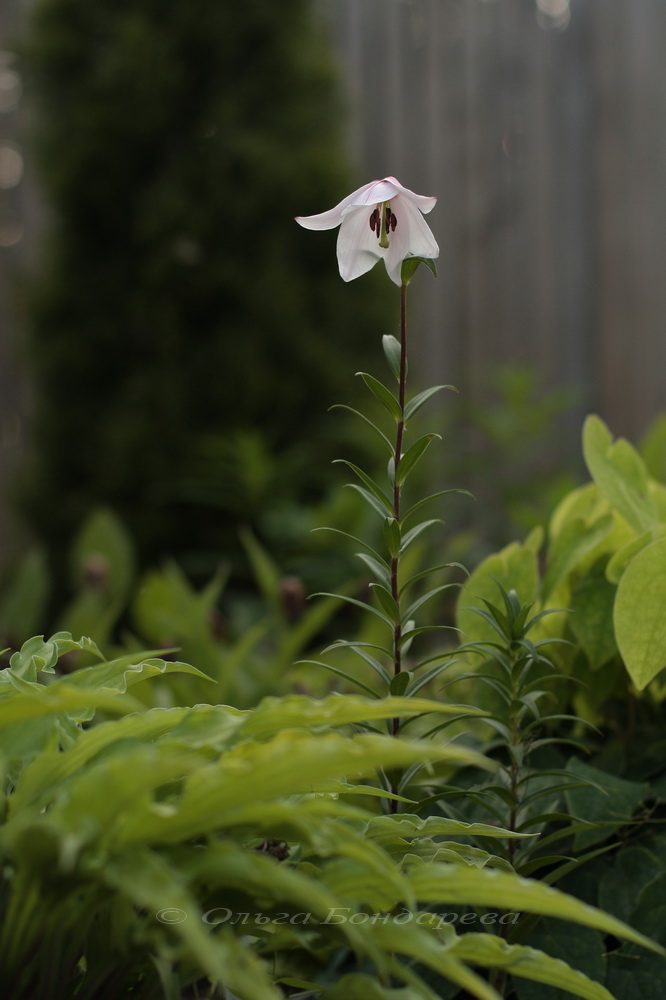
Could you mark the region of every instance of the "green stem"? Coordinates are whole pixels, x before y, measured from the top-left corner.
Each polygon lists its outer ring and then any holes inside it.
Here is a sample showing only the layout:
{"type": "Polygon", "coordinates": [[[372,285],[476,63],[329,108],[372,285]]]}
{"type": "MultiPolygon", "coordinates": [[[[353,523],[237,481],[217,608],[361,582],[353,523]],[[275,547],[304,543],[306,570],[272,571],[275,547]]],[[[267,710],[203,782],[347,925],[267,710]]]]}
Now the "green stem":
{"type": "MultiPolygon", "coordinates": [[[[407,336],[406,313],[407,283],[402,283],[401,288],[400,338],[401,348],[399,382],[399,403],[401,415],[397,425],[394,461],[393,516],[400,525],[401,507],[401,487],[397,480],[403,445],[407,363],[407,336]]],[[[402,671],[401,641],[402,635],[402,626],[400,620],[394,625],[393,638],[393,655],[394,677],[402,671]]],[[[400,608],[399,577],[400,556],[397,554],[391,558],[391,592],[396,605],[400,608]]],[[[400,728],[400,719],[395,717],[392,721],[392,735],[398,737],[400,728]]],[[[398,812],[398,802],[392,799],[391,806],[392,812],[398,812]]],[[[395,782],[392,786],[392,792],[397,793],[397,787],[395,782]]]]}

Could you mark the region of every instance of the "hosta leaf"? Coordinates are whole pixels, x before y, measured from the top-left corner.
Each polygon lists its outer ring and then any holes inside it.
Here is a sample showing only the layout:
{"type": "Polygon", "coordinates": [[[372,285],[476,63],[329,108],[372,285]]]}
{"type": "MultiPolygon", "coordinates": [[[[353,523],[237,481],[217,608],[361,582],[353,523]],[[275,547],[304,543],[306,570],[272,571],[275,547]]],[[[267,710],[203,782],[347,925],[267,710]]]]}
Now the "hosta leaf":
{"type": "Polygon", "coordinates": [[[496,935],[472,933],[461,936],[451,950],[460,960],[485,967],[502,969],[512,975],[563,989],[586,1000],[614,1000],[607,989],[581,972],[574,969],[561,959],[553,958],[542,951],[530,947],[509,944],[496,935]]]}
{"type": "MultiPolygon", "coordinates": [[[[78,719],[86,720],[92,717],[96,709],[101,708],[114,714],[123,714],[136,711],[142,707],[141,703],[132,698],[119,696],[113,691],[104,689],[98,690],[82,690],[69,683],[62,682],[25,693],[20,693],[0,699],[0,727],[6,726],[57,713],[67,713],[78,719]]],[[[67,675],[68,682],[72,675],[67,675]]]]}
{"type": "Polygon", "coordinates": [[[415,922],[401,923],[389,921],[385,923],[378,922],[373,927],[373,936],[383,948],[401,955],[406,955],[435,970],[479,1000],[502,1000],[492,986],[483,980],[455,956],[451,947],[449,935],[445,935],[445,941],[415,922]]]}
{"type": "Polygon", "coordinates": [[[442,817],[433,816],[425,818],[409,814],[399,814],[391,816],[378,816],[370,820],[366,828],[366,835],[384,845],[394,842],[397,838],[408,840],[419,837],[448,836],[452,835],[469,837],[478,836],[497,838],[523,838],[525,835],[512,832],[502,828],[481,823],[468,823],[442,817]]]}
{"type": "Polygon", "coordinates": [[[454,745],[439,748],[431,743],[399,741],[387,736],[361,735],[351,738],[335,733],[327,733],[319,736],[302,731],[285,731],[266,743],[243,742],[230,750],[217,762],[199,768],[186,779],[180,798],[167,810],[155,809],[152,802],[146,802],[116,816],[114,828],[109,834],[115,843],[141,843],[155,839],[161,843],[171,843],[199,835],[213,826],[232,821],[233,810],[286,795],[308,793],[316,783],[329,778],[352,778],[374,774],[378,768],[389,769],[408,766],[417,761],[471,762],[486,765],[484,757],[454,745]]]}
{"type": "Polygon", "coordinates": [[[653,951],[662,952],[660,946],[617,919],[576,899],[540,882],[525,879],[495,870],[467,868],[457,866],[426,865],[410,870],[409,876],[417,898],[423,902],[470,905],[496,906],[498,910],[525,911],[572,921],[640,944],[653,951]]]}
{"type": "MultiPolygon", "coordinates": [[[[121,719],[102,723],[81,733],[76,744],[64,753],[59,750],[44,752],[25,770],[10,800],[10,813],[15,813],[43,794],[54,791],[56,785],[77,772],[98,754],[117,743],[132,741],[158,742],[161,738],[170,738],[173,743],[182,742],[194,748],[209,748],[219,751],[235,741],[235,735],[242,725],[247,713],[231,707],[202,705],[194,708],[154,709],[128,715],[121,719]]],[[[115,702],[124,700],[116,697],[115,702]]]]}
{"type": "MultiPolygon", "coordinates": [[[[348,695],[341,697],[335,694],[319,701],[299,694],[281,698],[270,697],[263,700],[251,713],[247,713],[239,735],[245,738],[250,736],[256,739],[266,739],[286,729],[297,727],[313,728],[318,727],[336,727],[364,721],[385,719],[401,716],[409,716],[429,712],[448,714],[458,714],[467,710],[465,706],[447,704],[426,699],[389,698],[373,701],[358,696],[348,695]]],[[[471,708],[468,714],[483,714],[478,710],[471,708]]]]}
{"type": "Polygon", "coordinates": [[[8,683],[10,673],[30,682],[36,682],[38,672],[53,673],[59,657],[69,652],[78,651],[87,652],[104,659],[103,655],[91,638],[83,637],[78,640],[74,640],[69,632],[58,632],[45,641],[43,636],[36,636],[25,642],[19,651],[15,652],[10,659],[10,671],[0,671],[0,682],[8,683]]]}
{"type": "MultiPolygon", "coordinates": [[[[361,973],[352,973],[343,976],[323,992],[321,1000],[424,1000],[424,994],[409,987],[401,988],[392,988],[381,985],[376,977],[361,973]]],[[[428,1000],[436,995],[430,994],[428,1000]]]]}
{"type": "Polygon", "coordinates": [[[197,902],[183,886],[181,874],[153,852],[143,851],[127,854],[106,863],[103,874],[104,880],[110,888],[125,895],[136,906],[155,914],[155,927],[160,929],[159,913],[185,913],[187,918],[167,922],[169,932],[182,942],[190,959],[194,959],[209,976],[242,996],[250,996],[255,1000],[280,1000],[282,993],[273,986],[261,960],[227,928],[214,936],[209,933],[197,902]]]}
{"type": "Polygon", "coordinates": [[[117,659],[75,671],[67,676],[66,682],[85,689],[104,688],[125,692],[127,687],[151,677],[177,672],[189,674],[214,682],[205,674],[196,668],[186,663],[178,661],[168,661],[143,653],[125,655],[117,659]]]}
{"type": "Polygon", "coordinates": [[[610,532],[613,526],[613,515],[606,513],[591,524],[581,518],[575,518],[567,523],[551,544],[548,559],[548,567],[542,589],[544,604],[551,593],[575,568],[581,559],[596,547],[610,532]]]}

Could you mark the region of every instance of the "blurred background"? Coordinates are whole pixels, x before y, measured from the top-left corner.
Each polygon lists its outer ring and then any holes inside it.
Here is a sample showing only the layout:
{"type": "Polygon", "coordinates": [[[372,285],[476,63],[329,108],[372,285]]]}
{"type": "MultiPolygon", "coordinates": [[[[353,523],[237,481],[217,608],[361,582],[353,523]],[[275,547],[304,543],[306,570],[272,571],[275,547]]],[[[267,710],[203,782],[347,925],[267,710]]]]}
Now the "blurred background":
{"type": "Polygon", "coordinates": [[[358,404],[354,372],[365,367],[382,376],[381,333],[395,332],[398,294],[379,270],[346,286],[334,265],[335,233],[307,234],[292,216],[323,211],[369,179],[394,173],[407,187],[440,199],[429,220],[440,246],[439,277],[419,273],[412,297],[413,384],[454,383],[461,391],[435,417],[446,440],[428,471],[431,482],[474,490],[478,503],[450,507],[451,557],[474,559],[544,520],[556,499],[582,473],[579,436],[584,413],[600,412],[615,434],[646,440],[654,472],[663,471],[663,422],[655,424],[666,402],[665,251],[666,80],[662,66],[666,10],[663,0],[247,0],[240,5],[208,0],[3,0],[0,12],[0,567],[12,592],[32,595],[33,608],[16,627],[17,601],[0,610],[0,630],[44,629],[80,589],[108,596],[113,553],[126,552],[123,581],[172,557],[194,586],[209,580],[221,564],[237,589],[249,586],[261,560],[255,540],[293,586],[285,600],[349,574],[348,560],[309,530],[325,522],[349,530],[361,516],[332,459],[340,455],[373,464],[371,445],[349,414],[327,412],[332,403],[358,404]]]}

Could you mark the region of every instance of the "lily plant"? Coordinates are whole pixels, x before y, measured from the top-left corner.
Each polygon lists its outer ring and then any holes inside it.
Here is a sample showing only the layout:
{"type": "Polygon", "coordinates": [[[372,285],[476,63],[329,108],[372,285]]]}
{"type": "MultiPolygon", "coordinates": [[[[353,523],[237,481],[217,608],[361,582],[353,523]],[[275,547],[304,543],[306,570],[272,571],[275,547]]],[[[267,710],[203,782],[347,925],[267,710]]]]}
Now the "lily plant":
{"type": "MultiPolygon", "coordinates": [[[[400,342],[390,335],[383,336],[383,350],[397,388],[392,389],[368,373],[358,373],[389,415],[395,431],[391,436],[364,414],[345,405],[372,427],[388,453],[387,469],[388,489],[351,462],[342,459],[360,481],[352,484],[383,522],[384,553],[378,552],[363,540],[352,536],[363,548],[358,555],[375,578],[371,584],[374,600],[372,604],[348,596],[335,595],[382,619],[389,634],[384,644],[338,641],[325,651],[343,646],[351,649],[376,672],[392,695],[413,695],[446,668],[448,656],[429,657],[406,669],[405,657],[413,639],[433,626],[416,626],[415,613],[432,596],[455,584],[447,583],[415,595],[414,588],[433,573],[458,564],[437,565],[403,580],[400,560],[422,531],[439,522],[436,518],[413,523],[414,516],[433,498],[461,490],[447,490],[425,497],[404,510],[402,490],[409,475],[437,434],[426,433],[406,448],[406,433],[408,424],[422,405],[441,389],[454,387],[436,385],[407,400],[407,287],[422,262],[436,275],[434,260],[439,256],[438,244],[423,217],[435,207],[437,198],[416,194],[391,176],[365,184],[327,212],[295,219],[304,228],[318,230],[340,227],[336,252],[341,276],[346,282],[362,275],[383,259],[389,278],[400,287],[400,342]]],[[[374,691],[363,682],[323,662],[319,664],[375,695],[374,691]]],[[[395,809],[405,781],[385,782],[395,809]]],[[[400,733],[401,720],[395,717],[389,727],[394,737],[400,733]]]]}

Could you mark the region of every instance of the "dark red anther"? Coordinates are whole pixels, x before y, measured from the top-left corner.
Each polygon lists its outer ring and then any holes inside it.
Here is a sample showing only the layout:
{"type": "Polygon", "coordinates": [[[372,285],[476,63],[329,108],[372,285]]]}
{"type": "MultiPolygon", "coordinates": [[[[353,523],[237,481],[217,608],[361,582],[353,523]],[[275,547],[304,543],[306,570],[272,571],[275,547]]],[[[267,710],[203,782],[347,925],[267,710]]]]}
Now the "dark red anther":
{"type": "Polygon", "coordinates": [[[392,232],[395,231],[397,223],[397,219],[394,213],[390,212],[390,228],[392,232]]]}
{"type": "Polygon", "coordinates": [[[379,211],[375,208],[371,214],[369,221],[370,228],[374,232],[376,228],[378,235],[379,235],[380,226],[379,217],[379,211]]]}

